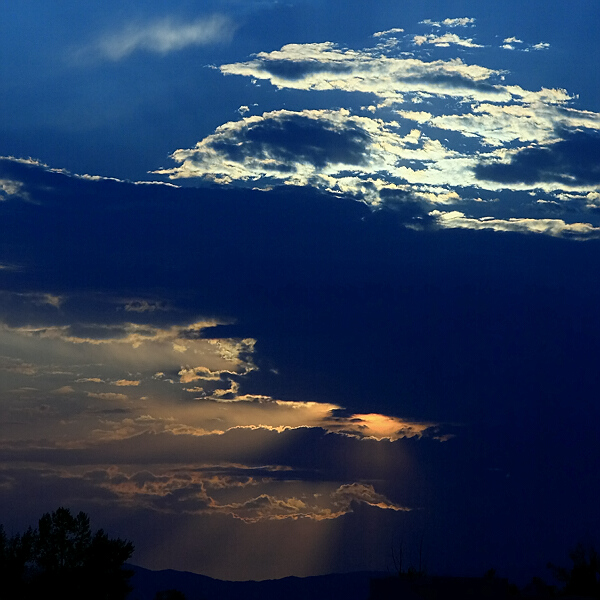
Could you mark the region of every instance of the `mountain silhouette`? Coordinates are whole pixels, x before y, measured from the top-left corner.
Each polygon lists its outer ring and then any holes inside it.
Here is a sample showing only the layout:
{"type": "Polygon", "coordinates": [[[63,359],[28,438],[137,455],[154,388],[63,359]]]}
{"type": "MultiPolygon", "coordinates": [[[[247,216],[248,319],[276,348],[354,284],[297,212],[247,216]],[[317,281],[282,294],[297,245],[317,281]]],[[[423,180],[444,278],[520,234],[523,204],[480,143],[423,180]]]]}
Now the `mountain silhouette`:
{"type": "Polygon", "coordinates": [[[369,595],[370,582],[373,578],[384,577],[389,574],[380,572],[361,572],[305,577],[289,577],[273,580],[239,582],[235,581],[224,581],[193,573],[173,570],[154,571],[133,565],[126,566],[135,572],[129,582],[133,589],[127,600],[154,600],[157,593],[164,590],[180,590],[188,600],[232,600],[242,598],[246,600],[304,600],[323,600],[338,597],[347,600],[366,600],[369,595]]]}

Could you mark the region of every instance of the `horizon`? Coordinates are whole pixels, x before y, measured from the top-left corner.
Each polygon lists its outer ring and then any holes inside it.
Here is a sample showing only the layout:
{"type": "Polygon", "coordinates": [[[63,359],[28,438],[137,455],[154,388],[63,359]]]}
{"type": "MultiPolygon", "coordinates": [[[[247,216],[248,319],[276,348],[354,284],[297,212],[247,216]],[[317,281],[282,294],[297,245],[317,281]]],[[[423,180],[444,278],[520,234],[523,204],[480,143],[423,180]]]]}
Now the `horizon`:
{"type": "Polygon", "coordinates": [[[600,104],[596,74],[600,6],[592,0],[507,2],[486,7],[471,0],[381,2],[375,7],[364,0],[226,0],[129,3],[26,0],[6,8],[1,30],[3,92],[0,96],[0,518],[10,535],[61,505],[90,515],[93,526],[136,543],[133,560],[144,568],[182,570],[233,582],[361,571],[385,571],[400,547],[407,565],[417,562],[421,547],[431,573],[481,576],[491,568],[515,583],[543,576],[546,563],[563,564],[577,542],[600,545],[598,407],[600,336],[600,104]]]}

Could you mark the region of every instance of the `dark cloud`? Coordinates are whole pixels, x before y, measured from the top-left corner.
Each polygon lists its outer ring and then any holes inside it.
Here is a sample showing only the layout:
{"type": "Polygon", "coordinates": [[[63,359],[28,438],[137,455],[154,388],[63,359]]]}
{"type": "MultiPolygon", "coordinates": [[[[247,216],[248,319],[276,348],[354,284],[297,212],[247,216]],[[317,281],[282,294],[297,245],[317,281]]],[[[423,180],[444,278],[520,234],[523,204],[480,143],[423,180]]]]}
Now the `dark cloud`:
{"type": "Polygon", "coordinates": [[[322,62],[311,60],[269,60],[260,62],[260,67],[272,75],[293,81],[301,79],[307,75],[318,73],[329,73],[333,74],[344,73],[349,73],[353,70],[353,66],[349,64],[330,62],[322,62]]]}
{"type": "Polygon", "coordinates": [[[240,161],[253,156],[260,159],[271,158],[281,162],[273,165],[273,170],[278,171],[287,164],[292,170],[297,163],[307,162],[321,169],[331,163],[343,163],[351,165],[360,165],[364,163],[366,150],[370,140],[369,133],[357,126],[346,124],[337,127],[319,120],[298,114],[285,114],[272,119],[264,120],[255,123],[251,122],[236,134],[225,140],[221,139],[210,142],[210,147],[221,153],[229,160],[240,161]]]}
{"type": "MultiPolygon", "coordinates": [[[[288,187],[267,192],[205,188],[197,189],[79,179],[4,160],[2,167],[24,182],[36,203],[13,199],[0,204],[3,223],[3,259],[27,267],[20,271],[0,271],[3,288],[67,295],[62,307],[40,306],[23,315],[16,300],[3,308],[7,321],[18,326],[40,321],[46,325],[122,325],[123,320],[165,326],[190,323],[197,316],[215,316],[234,323],[207,330],[207,335],[257,338],[257,371],[245,377],[242,391],[291,400],[318,399],[350,408],[353,413],[365,412],[361,398],[368,397],[371,411],[434,421],[472,419],[487,413],[503,395],[516,404],[525,392],[512,393],[508,379],[502,378],[492,387],[486,381],[497,380],[497,368],[513,377],[523,391],[551,365],[555,389],[569,390],[570,382],[590,360],[597,328],[594,309],[600,290],[579,282],[594,280],[587,267],[596,248],[581,249],[558,242],[532,242],[481,232],[439,231],[431,237],[401,227],[420,215],[410,199],[398,198],[396,210],[371,211],[367,206],[311,191],[288,187]],[[123,305],[108,300],[129,295],[159,297],[177,310],[139,313],[116,310],[123,305]],[[569,314],[572,301],[577,303],[579,315],[587,315],[588,329],[575,333],[569,314]],[[489,399],[487,406],[468,400],[476,391],[489,399]],[[478,241],[477,253],[469,248],[475,235],[478,241]],[[524,253],[530,257],[528,267],[519,260],[524,253]],[[465,295],[478,301],[465,303],[465,295]]],[[[183,337],[197,336],[183,330],[183,337]]]]}
{"type": "Polygon", "coordinates": [[[489,180],[507,184],[516,183],[534,184],[539,183],[554,183],[567,186],[588,186],[600,184],[600,135],[597,130],[586,129],[567,132],[562,132],[562,139],[546,145],[531,146],[518,151],[512,158],[510,163],[481,163],[475,167],[475,176],[480,180],[489,180]]]}

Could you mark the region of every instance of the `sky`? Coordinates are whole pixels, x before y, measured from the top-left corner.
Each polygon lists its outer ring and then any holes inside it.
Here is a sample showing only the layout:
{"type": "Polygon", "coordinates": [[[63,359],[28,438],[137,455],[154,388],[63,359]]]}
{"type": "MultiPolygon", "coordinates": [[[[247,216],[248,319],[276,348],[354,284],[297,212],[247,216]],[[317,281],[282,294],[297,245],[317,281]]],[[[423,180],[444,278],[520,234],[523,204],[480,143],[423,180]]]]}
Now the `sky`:
{"type": "Polygon", "coordinates": [[[405,568],[419,564],[437,574],[482,575],[490,568],[522,584],[536,574],[549,579],[546,562],[562,563],[578,541],[600,544],[598,409],[600,333],[600,100],[596,74],[600,51],[596,39],[600,7],[595,0],[517,2],[316,0],[122,1],[24,0],[4,6],[0,32],[0,521],[14,534],[61,505],[90,514],[92,526],[135,542],[134,563],[150,568],[188,570],[223,579],[244,580],[393,568],[400,552],[405,568]]]}

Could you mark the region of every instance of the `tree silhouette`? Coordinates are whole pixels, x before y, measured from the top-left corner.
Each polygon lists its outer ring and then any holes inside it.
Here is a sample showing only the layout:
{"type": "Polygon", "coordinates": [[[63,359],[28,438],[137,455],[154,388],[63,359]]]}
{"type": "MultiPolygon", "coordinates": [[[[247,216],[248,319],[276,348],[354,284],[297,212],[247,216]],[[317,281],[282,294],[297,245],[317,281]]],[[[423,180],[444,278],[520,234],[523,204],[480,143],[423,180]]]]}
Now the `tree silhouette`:
{"type": "Polygon", "coordinates": [[[88,516],[82,512],[73,517],[68,509],[62,507],[51,513],[46,513],[40,519],[36,531],[30,528],[22,535],[17,534],[9,539],[0,525],[0,570],[1,582],[0,597],[10,600],[17,599],[21,600],[55,596],[65,600],[76,600],[84,597],[91,600],[124,600],[130,590],[128,580],[133,572],[123,569],[123,564],[133,555],[133,543],[119,539],[110,539],[101,529],[92,535],[88,516]]]}
{"type": "Polygon", "coordinates": [[[600,598],[600,556],[594,547],[580,543],[568,554],[573,564],[571,570],[548,563],[548,568],[550,568],[557,579],[565,584],[563,591],[564,595],[575,596],[583,596],[587,597],[600,598]]]}

